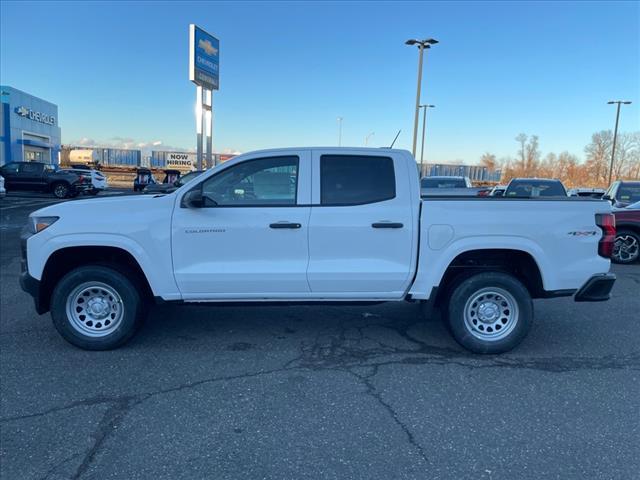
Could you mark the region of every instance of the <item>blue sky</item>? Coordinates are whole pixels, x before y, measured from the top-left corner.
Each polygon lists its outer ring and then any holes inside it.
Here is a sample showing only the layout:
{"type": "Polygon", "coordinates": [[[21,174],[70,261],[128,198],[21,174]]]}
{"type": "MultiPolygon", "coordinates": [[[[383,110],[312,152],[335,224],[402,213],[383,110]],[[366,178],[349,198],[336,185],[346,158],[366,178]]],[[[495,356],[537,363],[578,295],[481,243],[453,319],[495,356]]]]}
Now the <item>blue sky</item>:
{"type": "Polygon", "coordinates": [[[214,145],[217,151],[304,145],[337,145],[337,116],[343,116],[343,145],[363,146],[365,137],[373,131],[369,146],[388,146],[398,129],[403,129],[396,146],[411,149],[418,49],[403,45],[406,38],[433,37],[441,41],[427,54],[422,100],[436,105],[427,118],[426,161],[475,163],[486,150],[501,157],[515,154],[517,133],[538,134],[543,153],[567,150],[581,157],[593,131],[613,128],[616,110],[605,101],[618,98],[635,102],[622,111],[620,131],[640,130],[640,8],[638,2],[490,2],[426,3],[378,2],[235,2],[231,3],[145,2],[47,2],[1,2],[0,81],[58,104],[64,144],[87,138],[99,143],[133,142],[187,148],[195,147],[194,101],[196,88],[188,81],[188,23],[196,23],[221,39],[220,90],[214,94],[214,145]]]}

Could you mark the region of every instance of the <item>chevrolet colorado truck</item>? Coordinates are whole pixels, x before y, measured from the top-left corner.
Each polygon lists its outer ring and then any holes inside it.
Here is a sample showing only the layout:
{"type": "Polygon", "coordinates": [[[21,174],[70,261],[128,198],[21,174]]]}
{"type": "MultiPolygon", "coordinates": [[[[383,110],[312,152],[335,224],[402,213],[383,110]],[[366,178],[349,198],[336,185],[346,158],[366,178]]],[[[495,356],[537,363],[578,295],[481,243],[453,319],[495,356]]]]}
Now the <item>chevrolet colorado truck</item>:
{"type": "Polygon", "coordinates": [[[514,348],[525,336],[533,321],[532,299],[573,295],[576,301],[607,301],[616,276],[608,272],[615,235],[615,221],[608,201],[569,198],[421,197],[415,159],[404,150],[344,148],[292,148],[246,153],[209,170],[172,193],[66,202],[33,212],[22,235],[23,257],[22,288],[33,296],[37,313],[51,312],[54,326],[67,341],[81,348],[96,350],[115,348],[129,340],[140,325],[150,302],[210,303],[235,302],[356,303],[397,301],[422,302],[427,311],[438,307],[458,343],[476,353],[500,353],[514,348]]]}

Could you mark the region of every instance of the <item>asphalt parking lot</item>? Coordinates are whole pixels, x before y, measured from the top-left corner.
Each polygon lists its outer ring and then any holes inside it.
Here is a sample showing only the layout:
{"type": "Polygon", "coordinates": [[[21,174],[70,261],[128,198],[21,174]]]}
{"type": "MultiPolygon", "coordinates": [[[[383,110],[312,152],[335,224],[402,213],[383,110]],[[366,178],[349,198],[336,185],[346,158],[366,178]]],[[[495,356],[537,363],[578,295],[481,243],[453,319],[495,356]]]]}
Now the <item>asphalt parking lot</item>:
{"type": "Polygon", "coordinates": [[[415,304],[399,304],[359,307],[154,307],[143,329],[126,347],[110,352],[86,352],[68,345],[55,331],[48,315],[36,315],[30,297],[19,289],[19,231],[30,211],[54,202],[48,196],[20,195],[0,200],[0,373],[1,377],[0,470],[3,479],[269,478],[280,479],[542,479],[640,479],[640,265],[612,267],[618,278],[611,302],[583,305],[566,298],[535,302],[536,320],[528,337],[518,349],[502,356],[482,357],[468,354],[455,344],[437,319],[423,321],[415,304]]]}

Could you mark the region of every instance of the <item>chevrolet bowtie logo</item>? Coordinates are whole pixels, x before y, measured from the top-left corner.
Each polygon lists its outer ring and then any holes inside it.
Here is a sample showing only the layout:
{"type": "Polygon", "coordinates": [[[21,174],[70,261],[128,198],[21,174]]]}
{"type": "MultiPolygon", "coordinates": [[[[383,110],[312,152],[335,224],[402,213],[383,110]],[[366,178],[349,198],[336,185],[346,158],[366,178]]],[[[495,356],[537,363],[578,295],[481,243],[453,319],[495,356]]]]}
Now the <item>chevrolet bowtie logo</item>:
{"type": "Polygon", "coordinates": [[[200,39],[198,43],[198,46],[204,50],[208,55],[213,56],[211,55],[216,55],[218,51],[212,44],[209,39],[200,39]]]}
{"type": "Polygon", "coordinates": [[[22,106],[15,109],[16,113],[21,116],[26,117],[29,115],[29,111],[26,107],[22,106]]]}

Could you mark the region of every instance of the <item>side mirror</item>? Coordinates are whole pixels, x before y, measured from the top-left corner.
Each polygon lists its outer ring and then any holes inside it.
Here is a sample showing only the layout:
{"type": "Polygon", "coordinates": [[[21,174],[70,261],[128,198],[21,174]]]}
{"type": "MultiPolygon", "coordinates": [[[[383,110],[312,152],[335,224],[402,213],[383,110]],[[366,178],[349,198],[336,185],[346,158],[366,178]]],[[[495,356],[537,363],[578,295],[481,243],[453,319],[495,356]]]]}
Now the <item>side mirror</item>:
{"type": "Polygon", "coordinates": [[[191,190],[184,195],[182,199],[181,206],[184,208],[202,208],[204,205],[204,198],[202,194],[202,190],[198,187],[197,189],[191,190]]]}

